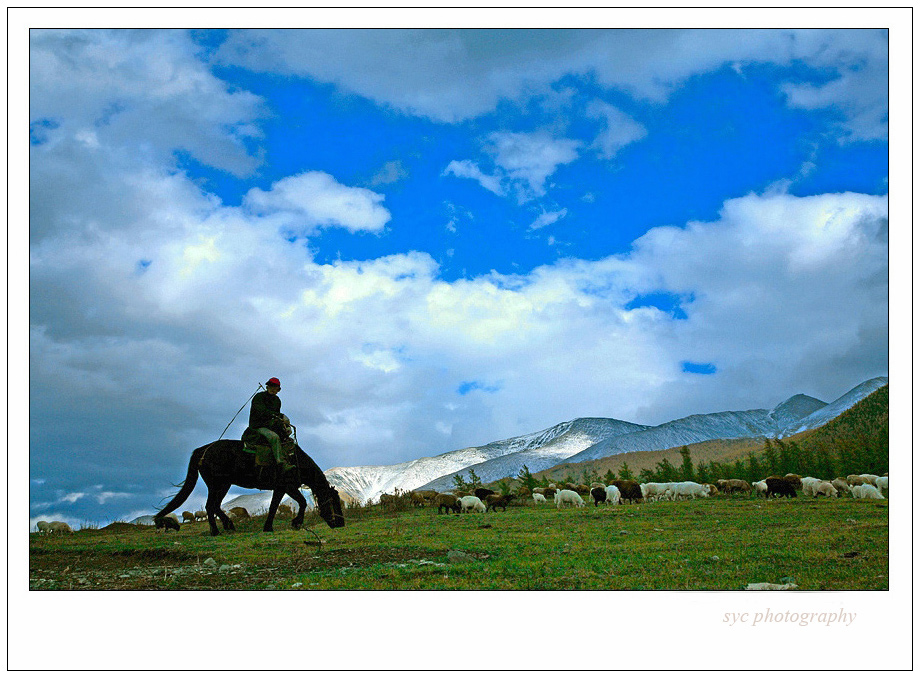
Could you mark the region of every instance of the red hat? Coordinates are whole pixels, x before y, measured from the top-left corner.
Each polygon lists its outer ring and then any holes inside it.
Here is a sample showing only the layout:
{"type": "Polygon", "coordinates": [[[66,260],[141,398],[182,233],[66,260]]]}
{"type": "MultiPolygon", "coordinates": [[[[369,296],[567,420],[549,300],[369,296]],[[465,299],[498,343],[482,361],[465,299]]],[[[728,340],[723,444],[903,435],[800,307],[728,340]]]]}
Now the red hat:
{"type": "Polygon", "coordinates": [[[277,377],[273,377],[267,380],[267,385],[272,385],[280,387],[281,385],[280,381],[277,377]]]}

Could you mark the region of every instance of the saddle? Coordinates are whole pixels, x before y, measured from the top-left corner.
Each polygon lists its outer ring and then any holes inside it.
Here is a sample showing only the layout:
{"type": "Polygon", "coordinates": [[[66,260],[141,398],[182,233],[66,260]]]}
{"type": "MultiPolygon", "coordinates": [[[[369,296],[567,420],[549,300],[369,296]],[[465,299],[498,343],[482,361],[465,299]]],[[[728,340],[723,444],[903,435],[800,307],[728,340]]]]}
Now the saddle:
{"type": "MultiPolygon", "coordinates": [[[[241,437],[244,452],[255,455],[255,464],[259,467],[275,466],[275,459],[271,447],[262,435],[257,431],[247,427],[241,437]]],[[[289,437],[282,437],[280,442],[283,461],[289,464],[294,464],[294,455],[295,441],[289,437]]]]}

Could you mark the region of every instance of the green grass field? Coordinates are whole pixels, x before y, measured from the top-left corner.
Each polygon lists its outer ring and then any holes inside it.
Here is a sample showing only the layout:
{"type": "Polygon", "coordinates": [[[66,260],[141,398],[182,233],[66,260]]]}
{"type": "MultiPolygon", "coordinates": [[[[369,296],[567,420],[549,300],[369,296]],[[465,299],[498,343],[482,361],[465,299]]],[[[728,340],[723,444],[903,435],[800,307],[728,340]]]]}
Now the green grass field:
{"type": "Polygon", "coordinates": [[[185,524],[180,532],[158,533],[152,528],[117,523],[103,529],[82,529],[71,535],[30,535],[30,590],[50,590],[738,590],[752,582],[777,582],[790,577],[802,590],[884,590],[888,588],[888,501],[822,499],[771,500],[723,497],[679,502],[558,509],[553,504],[510,507],[506,513],[443,515],[428,507],[388,513],[378,506],[348,511],[346,528],[333,530],[308,515],[309,530],[292,530],[287,522],[276,522],[275,533],[263,533],[259,517],[238,524],[237,532],[211,537],[205,523],[185,524]]]}

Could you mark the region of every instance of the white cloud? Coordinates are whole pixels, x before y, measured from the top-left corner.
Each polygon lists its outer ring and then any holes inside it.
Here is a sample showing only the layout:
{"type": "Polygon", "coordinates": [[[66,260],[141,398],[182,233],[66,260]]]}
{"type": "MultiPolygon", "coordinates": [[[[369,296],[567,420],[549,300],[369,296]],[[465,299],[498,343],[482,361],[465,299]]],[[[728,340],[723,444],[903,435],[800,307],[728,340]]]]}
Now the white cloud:
{"type": "Polygon", "coordinates": [[[567,209],[564,208],[560,210],[548,212],[544,211],[532,222],[529,228],[532,230],[537,230],[553,224],[563,218],[567,215],[567,209]]]}
{"type": "Polygon", "coordinates": [[[887,33],[882,30],[772,30],[762,29],[564,30],[542,31],[518,30],[388,30],[234,31],[218,53],[218,60],[258,71],[297,75],[324,81],[405,112],[454,123],[492,111],[500,100],[521,101],[531,95],[553,95],[552,85],[567,74],[593,75],[603,87],[618,90],[643,100],[662,102],[691,77],[727,65],[742,72],[747,65],[765,64],[787,67],[795,63],[835,74],[830,84],[814,89],[808,80],[790,82],[786,90],[793,106],[834,106],[842,113],[844,130],[854,138],[876,138],[887,133],[886,78],[877,77],[887,71],[887,33]]]}
{"type": "Polygon", "coordinates": [[[384,196],[364,188],[348,187],[337,182],[334,177],[324,172],[312,171],[279,180],[273,183],[269,191],[253,188],[244,197],[244,206],[258,213],[279,215],[285,224],[306,228],[340,226],[350,231],[381,231],[390,218],[390,212],[382,206],[384,196]]]}
{"type": "Polygon", "coordinates": [[[485,189],[497,195],[502,196],[506,195],[506,192],[502,185],[502,179],[500,175],[489,175],[483,172],[476,163],[470,160],[452,160],[442,173],[442,176],[451,175],[462,178],[472,179],[477,182],[485,189]]]}
{"type": "Polygon", "coordinates": [[[605,126],[591,146],[598,149],[601,156],[608,159],[612,158],[624,147],[643,138],[647,135],[647,130],[640,124],[619,109],[599,100],[594,100],[588,105],[587,116],[594,118],[602,118],[605,122],[605,126]]]}
{"type": "Polygon", "coordinates": [[[490,175],[483,172],[477,164],[471,160],[451,161],[443,173],[475,180],[484,188],[497,195],[504,196],[513,191],[519,203],[524,203],[546,194],[548,178],[554,174],[559,166],[570,163],[577,159],[581,143],[575,140],[555,138],[543,131],[531,133],[497,132],[490,134],[483,149],[490,157],[496,168],[495,173],[490,175]]]}
{"type": "Polygon", "coordinates": [[[490,135],[486,150],[493,158],[496,165],[503,170],[519,190],[519,194],[526,200],[544,195],[546,191],[546,182],[560,165],[567,164],[577,159],[580,142],[570,139],[557,139],[544,132],[527,133],[497,132],[490,135]]]}
{"type": "Polygon", "coordinates": [[[199,50],[186,31],[126,30],[85,30],[63,31],[38,29],[30,31],[30,121],[53,121],[54,126],[45,132],[51,145],[72,137],[91,147],[120,144],[133,155],[168,163],[177,148],[207,164],[242,176],[253,171],[259,162],[248,152],[248,144],[259,134],[253,123],[265,114],[261,98],[247,91],[232,91],[226,83],[213,76],[197,54],[199,50]]]}

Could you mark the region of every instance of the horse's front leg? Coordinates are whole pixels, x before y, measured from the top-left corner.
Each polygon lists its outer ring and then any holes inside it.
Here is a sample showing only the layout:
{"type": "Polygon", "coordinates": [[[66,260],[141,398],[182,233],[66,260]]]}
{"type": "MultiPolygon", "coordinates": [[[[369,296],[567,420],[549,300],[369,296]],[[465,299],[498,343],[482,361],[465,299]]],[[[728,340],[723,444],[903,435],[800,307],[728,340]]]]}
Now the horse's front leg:
{"type": "Polygon", "coordinates": [[[267,517],[263,528],[263,532],[273,532],[273,521],[279,505],[285,493],[284,489],[276,489],[273,493],[267,517]]]}
{"type": "Polygon", "coordinates": [[[298,512],[291,524],[293,528],[298,529],[303,526],[306,507],[306,499],[298,488],[294,487],[294,488],[287,490],[287,494],[298,503],[298,512]]]}

